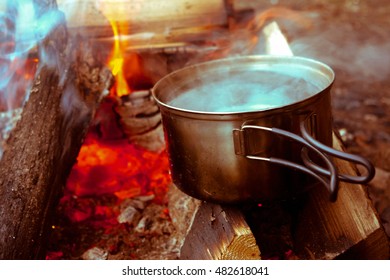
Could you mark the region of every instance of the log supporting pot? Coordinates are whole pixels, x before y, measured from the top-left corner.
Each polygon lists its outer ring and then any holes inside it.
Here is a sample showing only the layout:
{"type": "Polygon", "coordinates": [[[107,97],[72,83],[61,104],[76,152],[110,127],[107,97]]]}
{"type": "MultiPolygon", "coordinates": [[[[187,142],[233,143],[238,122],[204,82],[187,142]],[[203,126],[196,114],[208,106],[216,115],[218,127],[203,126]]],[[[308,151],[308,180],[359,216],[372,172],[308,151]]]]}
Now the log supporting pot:
{"type": "Polygon", "coordinates": [[[362,157],[345,153],[332,149],[332,122],[330,89],[334,81],[335,75],[332,69],[324,63],[304,57],[270,56],[245,56],[212,61],[190,66],[171,73],[156,83],[152,92],[160,108],[170,162],[173,181],[184,192],[198,199],[221,203],[241,203],[247,201],[267,201],[291,199],[306,191],[318,182],[322,183],[329,190],[331,200],[336,200],[339,180],[355,183],[365,183],[371,180],[375,171],[371,163],[362,157]],[[338,157],[364,166],[367,170],[366,174],[359,176],[340,175],[332,162],[332,157],[338,157]]]}

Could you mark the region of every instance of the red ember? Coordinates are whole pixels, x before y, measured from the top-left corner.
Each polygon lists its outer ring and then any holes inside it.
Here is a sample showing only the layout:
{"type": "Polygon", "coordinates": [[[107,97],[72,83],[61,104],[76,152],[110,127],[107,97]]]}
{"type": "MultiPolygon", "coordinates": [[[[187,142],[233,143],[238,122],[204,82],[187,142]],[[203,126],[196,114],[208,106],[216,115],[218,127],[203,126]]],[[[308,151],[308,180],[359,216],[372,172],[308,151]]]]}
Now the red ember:
{"type": "Polygon", "coordinates": [[[66,190],[66,194],[82,197],[89,196],[97,196],[107,194],[114,194],[119,200],[147,194],[154,193],[157,200],[162,201],[166,191],[167,186],[170,181],[168,159],[165,152],[159,153],[154,153],[137,147],[129,143],[127,139],[113,140],[101,140],[95,133],[91,132],[87,136],[78,156],[76,165],[73,168],[68,180],[66,190]]]}
{"type": "MultiPolygon", "coordinates": [[[[92,129],[88,134],[68,179],[64,194],[59,203],[59,220],[53,228],[53,239],[46,259],[78,258],[80,253],[91,246],[98,245],[109,249],[111,255],[120,245],[129,248],[131,241],[120,241],[130,234],[137,238],[136,234],[130,229],[130,225],[121,223],[118,219],[121,209],[128,199],[140,197],[151,197],[156,205],[165,203],[165,196],[171,180],[169,173],[169,165],[166,152],[156,153],[145,150],[129,143],[127,139],[102,140],[92,129]]],[[[161,216],[166,213],[162,209],[161,216]]]]}

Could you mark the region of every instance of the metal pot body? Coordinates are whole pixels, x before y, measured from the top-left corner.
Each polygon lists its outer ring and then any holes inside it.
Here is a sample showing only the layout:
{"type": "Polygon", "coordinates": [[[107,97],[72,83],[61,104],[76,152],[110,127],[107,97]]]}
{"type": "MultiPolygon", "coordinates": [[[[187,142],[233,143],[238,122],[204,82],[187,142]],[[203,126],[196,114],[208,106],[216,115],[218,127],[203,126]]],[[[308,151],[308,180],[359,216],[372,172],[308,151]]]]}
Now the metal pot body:
{"type": "MultiPolygon", "coordinates": [[[[267,130],[241,129],[245,126],[275,127],[301,136],[300,125],[305,122],[307,130],[312,137],[328,146],[332,146],[332,122],[330,89],[334,79],[334,73],[327,65],[314,60],[298,57],[247,56],[207,62],[181,69],[168,75],[159,81],[153,89],[153,95],[160,107],[173,181],[182,191],[198,199],[222,203],[236,203],[248,201],[264,201],[286,199],[291,199],[315,184],[313,178],[292,168],[272,163],[267,160],[256,160],[248,158],[249,155],[264,159],[281,158],[290,162],[301,163],[302,146],[296,142],[267,130]],[[249,73],[259,75],[271,71],[279,72],[279,69],[287,69],[305,81],[313,83],[319,89],[308,97],[284,105],[262,110],[214,112],[200,110],[185,106],[176,106],[171,102],[189,90],[194,90],[201,85],[207,88],[209,81],[229,79],[232,75],[249,73]]],[[[225,98],[222,93],[219,98],[225,98]]]]}

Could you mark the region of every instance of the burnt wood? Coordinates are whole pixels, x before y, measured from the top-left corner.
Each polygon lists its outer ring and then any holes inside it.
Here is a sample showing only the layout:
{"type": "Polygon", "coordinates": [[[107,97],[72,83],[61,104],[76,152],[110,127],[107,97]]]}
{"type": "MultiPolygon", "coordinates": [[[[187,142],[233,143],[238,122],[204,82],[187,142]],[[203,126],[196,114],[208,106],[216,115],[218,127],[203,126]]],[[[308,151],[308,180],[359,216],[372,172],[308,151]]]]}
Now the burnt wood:
{"type": "MultiPolygon", "coordinates": [[[[7,141],[3,156],[0,162],[0,259],[36,259],[43,258],[52,216],[71,168],[75,161],[88,127],[101,98],[103,93],[112,85],[112,76],[108,69],[99,64],[87,43],[82,40],[69,40],[64,19],[48,36],[39,47],[41,55],[39,67],[30,92],[30,96],[23,109],[21,118],[7,141]]],[[[56,2],[52,0],[35,0],[38,16],[51,9],[56,9],[56,2]]]]}
{"type": "Polygon", "coordinates": [[[165,148],[165,144],[161,120],[161,115],[156,102],[152,96],[150,90],[142,90],[138,91],[135,91],[128,95],[123,96],[119,99],[115,110],[119,116],[119,121],[122,129],[129,142],[133,143],[150,151],[160,152],[165,148]]]}

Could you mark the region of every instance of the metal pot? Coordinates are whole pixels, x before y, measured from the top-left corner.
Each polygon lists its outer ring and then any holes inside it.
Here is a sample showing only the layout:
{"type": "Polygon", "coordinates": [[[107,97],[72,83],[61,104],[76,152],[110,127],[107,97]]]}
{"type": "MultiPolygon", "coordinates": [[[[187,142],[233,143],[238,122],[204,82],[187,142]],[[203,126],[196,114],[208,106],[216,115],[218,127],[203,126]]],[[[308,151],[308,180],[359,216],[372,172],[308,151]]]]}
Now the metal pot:
{"type": "Polygon", "coordinates": [[[332,144],[332,125],[330,89],[334,80],[334,73],[330,67],[318,61],[301,57],[245,56],[212,61],[187,67],[171,73],[163,78],[154,86],[152,93],[160,108],[170,162],[173,181],[185,193],[199,199],[222,203],[235,203],[249,201],[263,201],[287,199],[293,198],[320,182],[329,190],[331,200],[336,200],[339,180],[355,183],[367,183],[374,175],[374,169],[371,163],[362,157],[345,153],[329,148],[332,144]],[[353,176],[339,174],[330,157],[335,156],[363,165],[367,169],[366,176],[353,176]]]}

